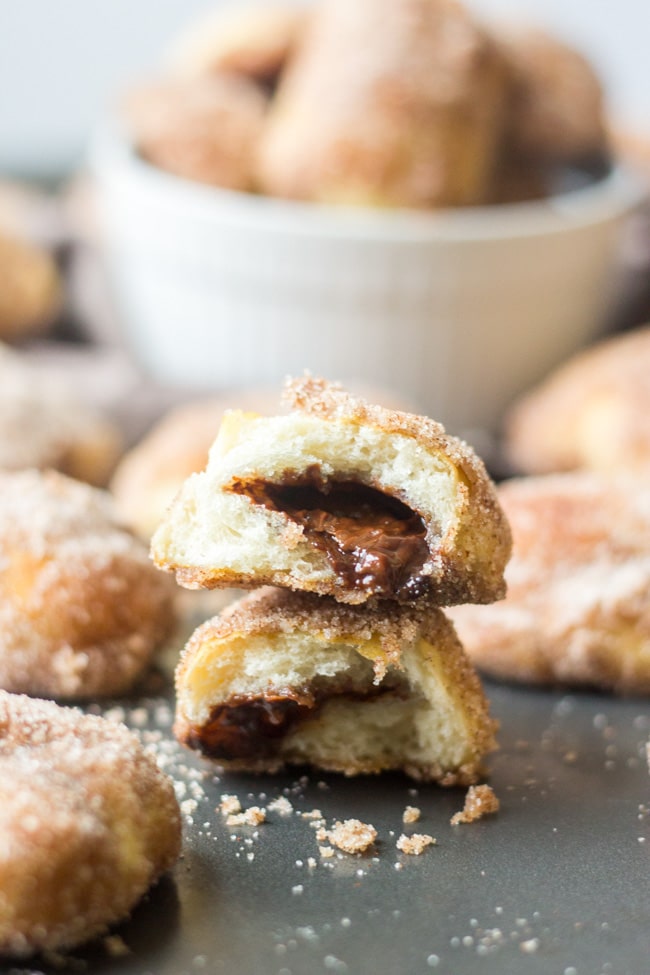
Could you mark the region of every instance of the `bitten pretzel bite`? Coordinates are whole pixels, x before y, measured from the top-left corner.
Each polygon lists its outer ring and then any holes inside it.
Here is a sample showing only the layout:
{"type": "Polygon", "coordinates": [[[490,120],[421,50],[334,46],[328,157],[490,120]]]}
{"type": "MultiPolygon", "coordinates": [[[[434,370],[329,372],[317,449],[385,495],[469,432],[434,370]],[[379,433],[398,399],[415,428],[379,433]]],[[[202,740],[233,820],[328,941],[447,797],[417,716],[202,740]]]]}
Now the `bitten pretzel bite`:
{"type": "Polygon", "coordinates": [[[479,683],[442,611],[417,604],[406,607],[391,603],[362,607],[342,606],[329,598],[264,588],[248,596],[199,628],[189,641],[177,671],[177,734],[180,740],[229,768],[272,772],[286,764],[305,764],[350,775],[400,769],[417,778],[451,785],[476,781],[482,756],[494,747],[493,727],[479,683]]]}
{"type": "Polygon", "coordinates": [[[153,759],[145,754],[137,739],[124,726],[96,716],[84,716],[77,710],[0,691],[0,779],[3,785],[0,807],[0,955],[22,957],[41,951],[71,948],[105,931],[108,925],[125,918],[152,883],[175,862],[180,850],[180,814],[171,781],[159,771],[153,759]]]}
{"type": "Polygon", "coordinates": [[[450,611],[461,641],[473,662],[488,674],[520,682],[590,685],[622,693],[650,693],[650,488],[637,478],[611,479],[595,473],[583,472],[513,480],[502,485],[498,494],[513,529],[513,555],[505,573],[509,592],[503,601],[490,607],[461,606],[450,611]]]}
{"type": "Polygon", "coordinates": [[[174,621],[172,605],[174,587],[148,563],[146,548],[118,523],[109,497],[102,492],[53,472],[26,471],[0,474],[0,688],[33,695],[73,699],[118,694],[130,689],[149,664],[155,649],[169,633],[174,621]]]}
{"type": "Polygon", "coordinates": [[[51,467],[71,476],[98,485],[105,484],[119,454],[121,439],[116,427],[77,399],[58,375],[44,372],[33,367],[25,355],[0,345],[0,471],[51,467]]]}
{"type": "Polygon", "coordinates": [[[257,175],[262,190],[272,195],[336,204],[399,207],[458,206],[484,201],[501,131],[505,74],[496,46],[458,3],[446,0],[328,0],[315,8],[296,54],[281,77],[260,145],[257,175]]]}
{"type": "Polygon", "coordinates": [[[446,435],[442,426],[432,420],[371,405],[322,380],[307,377],[288,383],[286,392],[293,410],[287,415],[267,418],[239,412],[228,413],[212,448],[206,472],[189,477],[152,539],[152,557],[159,567],[175,572],[179,582],[189,588],[228,586],[246,588],[267,584],[331,595],[345,603],[362,603],[374,597],[409,601],[425,595],[438,605],[469,601],[488,602],[504,594],[503,571],[510,549],[510,532],[483,464],[466,444],[446,435]]]}
{"type": "Polygon", "coordinates": [[[646,326],[608,339],[576,355],[554,372],[542,383],[515,403],[506,419],[503,451],[517,471],[536,474],[582,468],[613,473],[648,467],[650,462],[650,327],[646,326]]]}

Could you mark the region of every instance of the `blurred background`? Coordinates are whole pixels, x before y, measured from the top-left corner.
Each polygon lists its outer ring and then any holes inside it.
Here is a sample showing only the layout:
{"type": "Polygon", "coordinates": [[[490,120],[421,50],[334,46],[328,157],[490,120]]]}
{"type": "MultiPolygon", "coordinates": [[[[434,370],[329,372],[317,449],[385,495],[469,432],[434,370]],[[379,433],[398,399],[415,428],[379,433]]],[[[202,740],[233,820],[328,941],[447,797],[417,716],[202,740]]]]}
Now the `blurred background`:
{"type": "MultiPolygon", "coordinates": [[[[161,54],[178,30],[197,14],[219,6],[221,0],[94,0],[91,4],[85,0],[0,0],[0,168],[5,172],[42,178],[61,177],[81,160],[89,132],[115,96],[130,80],[137,79],[156,68],[161,54]]],[[[471,4],[484,16],[535,21],[578,46],[596,65],[607,89],[610,111],[623,127],[650,133],[650,60],[646,54],[650,28],[650,4],[645,0],[620,0],[615,5],[607,0],[471,0],[471,4]]]]}
{"type": "MultiPolygon", "coordinates": [[[[0,226],[49,252],[61,277],[59,289],[40,267],[41,321],[2,335],[35,366],[59,370],[82,397],[118,419],[129,444],[136,441],[167,408],[198,394],[279,384],[283,376],[306,369],[392,395],[403,406],[430,413],[480,447],[485,456],[498,457],[494,436],[506,406],[552,367],[607,329],[626,329],[650,319],[650,222],[639,205],[650,185],[650,4],[639,0],[466,0],[478,20],[543,27],[588,57],[605,90],[607,125],[616,136],[615,153],[635,170],[634,180],[616,178],[571,201],[552,201],[552,191],[525,197],[522,211],[488,205],[483,216],[448,200],[436,205],[396,201],[340,217],[336,207],[312,207],[257,195],[260,186],[195,179],[172,167],[143,165],[151,156],[125,142],[102,148],[97,182],[88,177],[89,148],[125,92],[162,72],[165,56],[185,27],[207,12],[250,5],[236,0],[0,0],[0,226]],[[391,206],[410,208],[393,221],[391,206]],[[428,207],[426,225],[417,218],[428,207]]],[[[30,299],[29,262],[18,255],[14,287],[19,298],[30,299]]],[[[264,79],[254,78],[268,119],[275,99],[264,79]]],[[[0,254],[0,300],[8,281],[0,254]]],[[[256,154],[232,152],[237,166],[256,154]]],[[[503,203],[499,197],[460,202],[503,203]]]]}

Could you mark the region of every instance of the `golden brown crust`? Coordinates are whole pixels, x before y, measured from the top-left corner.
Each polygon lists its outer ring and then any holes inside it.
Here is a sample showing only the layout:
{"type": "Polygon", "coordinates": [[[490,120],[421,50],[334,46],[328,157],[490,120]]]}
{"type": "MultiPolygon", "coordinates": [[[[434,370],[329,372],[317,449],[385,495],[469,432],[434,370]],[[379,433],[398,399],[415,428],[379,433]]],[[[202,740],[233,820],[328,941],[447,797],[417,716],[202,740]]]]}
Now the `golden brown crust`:
{"type": "Polygon", "coordinates": [[[74,947],[104,931],[107,926],[125,917],[149,887],[165,871],[173,865],[180,851],[180,816],[172,785],[125,726],[53,704],[0,691],[0,776],[4,784],[0,814],[0,954],[21,957],[40,951],[74,947]]]}
{"type": "Polygon", "coordinates": [[[256,85],[244,78],[224,74],[182,81],[164,81],[132,91],[126,101],[123,112],[137,149],[144,158],[160,168],[187,179],[235,190],[248,191],[252,185],[252,158],[259,138],[266,109],[266,98],[256,85]]]}
{"type": "Polygon", "coordinates": [[[450,611],[469,656],[485,672],[507,680],[536,683],[557,683],[594,686],[620,693],[650,693],[650,614],[647,597],[650,573],[650,492],[637,478],[613,479],[586,472],[513,480],[500,488],[500,498],[512,525],[514,541],[513,557],[506,571],[509,592],[505,600],[488,609],[466,606],[450,611]]]}
{"type": "Polygon", "coordinates": [[[149,564],[145,547],[117,523],[107,494],[53,472],[26,471],[0,474],[0,686],[10,691],[70,699],[117,694],[130,689],[151,661],[152,654],[173,627],[173,586],[149,564]]]}
{"type": "MultiPolygon", "coordinates": [[[[442,681],[453,695],[454,709],[463,714],[468,736],[467,752],[462,763],[452,768],[432,758],[387,766],[385,762],[365,755],[362,759],[353,757],[350,751],[334,759],[316,761],[317,767],[347,775],[375,774],[396,766],[415,779],[438,782],[444,786],[467,785],[478,781],[483,757],[495,748],[495,724],[489,717],[487,703],[479,680],[449,622],[440,610],[421,601],[406,607],[388,601],[364,607],[342,605],[331,598],[264,587],[246,596],[198,628],[187,643],[176,671],[177,705],[175,734],[182,743],[191,744],[197,729],[188,715],[188,702],[194,694],[196,677],[193,671],[198,658],[207,651],[210,659],[217,662],[220,656],[229,654],[232,648],[262,635],[268,640],[301,632],[333,645],[340,641],[365,647],[364,654],[371,654],[376,682],[380,684],[389,668],[400,674],[403,669],[402,655],[420,641],[429,647],[422,663],[426,671],[429,665],[426,654],[434,654],[442,660],[442,681]]],[[[272,754],[217,761],[232,770],[276,773],[292,760],[272,754]]],[[[218,704],[228,697],[229,691],[221,685],[212,704],[218,704]]]]}
{"type": "Polygon", "coordinates": [[[650,460],[650,325],[607,339],[576,355],[514,405],[505,422],[504,449],[515,470],[535,474],[583,468],[614,472],[646,467],[650,460]]]}

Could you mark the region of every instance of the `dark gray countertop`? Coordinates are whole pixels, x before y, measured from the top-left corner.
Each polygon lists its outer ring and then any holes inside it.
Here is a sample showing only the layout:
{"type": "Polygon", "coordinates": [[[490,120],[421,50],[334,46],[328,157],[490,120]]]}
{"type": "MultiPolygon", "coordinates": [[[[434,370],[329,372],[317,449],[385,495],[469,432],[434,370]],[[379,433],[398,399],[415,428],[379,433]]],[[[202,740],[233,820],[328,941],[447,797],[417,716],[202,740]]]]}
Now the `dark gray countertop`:
{"type": "Polygon", "coordinates": [[[500,751],[490,759],[490,780],[501,801],[501,812],[476,823],[451,827],[450,816],[463,805],[464,791],[419,786],[397,775],[353,780],[331,775],[263,777],[223,775],[217,780],[209,766],[173,742],[169,729],[171,710],[167,697],[150,696],[113,709],[139,730],[177,782],[185,819],[184,855],[172,876],[163,880],[118,932],[129,953],[115,958],[104,943],[49,962],[1,967],[3,973],[90,971],[110,975],[195,975],[218,972],[240,975],[312,975],[316,973],[482,975],[646,975],[650,970],[650,785],[644,747],[650,732],[650,708],[642,701],[487,685],[494,713],[501,720],[500,751]],[[353,817],[373,823],[379,833],[375,856],[320,858],[314,828],[299,813],[319,808],[328,822],[353,817]],[[217,807],[223,793],[238,795],[243,806],[263,805],[284,793],[295,808],[289,816],[269,811],[266,824],[229,829],[217,807]],[[394,846],[401,831],[432,833],[439,842],[418,857],[401,855],[394,846]],[[407,803],[421,808],[421,822],[404,828],[401,815],[407,803]]]}

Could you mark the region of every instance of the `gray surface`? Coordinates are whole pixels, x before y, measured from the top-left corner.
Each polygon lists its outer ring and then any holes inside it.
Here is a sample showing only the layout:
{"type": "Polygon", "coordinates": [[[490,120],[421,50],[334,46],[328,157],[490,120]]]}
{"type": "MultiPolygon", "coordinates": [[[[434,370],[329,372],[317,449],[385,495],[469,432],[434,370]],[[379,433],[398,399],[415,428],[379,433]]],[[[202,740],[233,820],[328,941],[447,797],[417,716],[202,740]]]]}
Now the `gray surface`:
{"type": "Polygon", "coordinates": [[[315,973],[460,973],[544,975],[643,975],[650,970],[650,838],[645,804],[650,805],[650,783],[644,752],[650,724],[645,702],[486,685],[495,715],[501,719],[500,750],[491,760],[491,782],[503,804],[498,815],[470,825],[451,827],[449,817],[462,806],[464,791],[419,787],[398,775],[350,781],[336,776],[262,778],[203,775],[208,766],[172,742],[168,728],[171,712],[164,698],[148,698],[125,709],[130,723],[141,727],[148,709],[156,751],[187,797],[199,795],[194,812],[186,804],[185,853],[172,878],[164,880],[119,931],[131,954],[111,959],[102,944],[55,963],[0,968],[3,973],[80,971],[134,975],[195,975],[204,971],[244,975],[305,975],[315,973]],[[296,812],[286,819],[273,812],[259,828],[228,828],[216,807],[223,792],[238,794],[244,806],[267,802],[285,790],[297,811],[319,808],[328,820],[356,817],[374,824],[380,834],[375,857],[320,860],[313,828],[296,812]],[[439,843],[416,858],[397,853],[394,842],[402,830],[433,833],[439,843]],[[406,804],[419,805],[423,817],[417,825],[403,828],[401,817],[406,804]]]}

